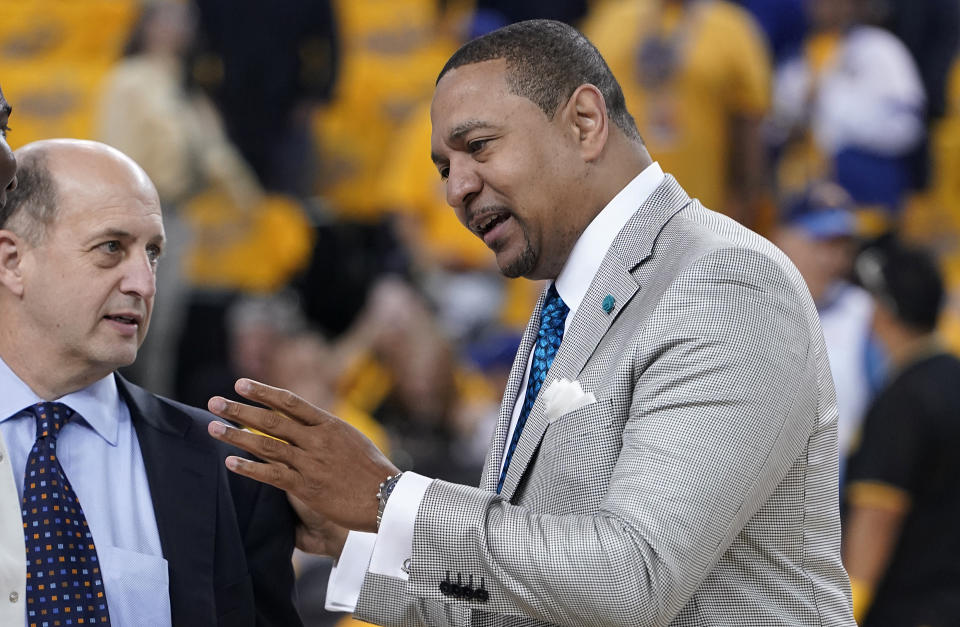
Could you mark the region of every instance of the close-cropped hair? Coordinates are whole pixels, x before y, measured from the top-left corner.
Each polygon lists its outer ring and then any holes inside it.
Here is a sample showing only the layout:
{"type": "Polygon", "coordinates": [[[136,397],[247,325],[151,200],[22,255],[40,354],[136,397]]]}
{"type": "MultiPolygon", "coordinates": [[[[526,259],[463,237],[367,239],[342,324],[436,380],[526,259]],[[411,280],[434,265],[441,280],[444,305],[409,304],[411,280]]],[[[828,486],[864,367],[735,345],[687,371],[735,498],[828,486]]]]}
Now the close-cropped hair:
{"type": "Polygon", "coordinates": [[[12,231],[34,244],[41,240],[47,228],[55,219],[57,195],[55,182],[48,166],[46,157],[41,153],[31,152],[24,156],[18,156],[17,183],[16,187],[8,192],[6,204],[0,210],[0,228],[12,231]]]}
{"type": "Polygon", "coordinates": [[[890,310],[901,324],[917,332],[930,333],[936,329],[945,296],[943,280],[937,261],[927,250],[887,238],[860,253],[855,264],[855,276],[867,290],[890,310]]]}
{"type": "Polygon", "coordinates": [[[594,85],[601,93],[605,101],[608,116],[630,139],[642,141],[634,120],[627,109],[622,89],[603,58],[594,45],[578,31],[565,23],[552,20],[529,20],[512,24],[482,36],[465,44],[451,57],[438,75],[437,82],[448,72],[462,66],[490,60],[505,59],[507,68],[506,81],[511,92],[531,100],[551,119],[578,87],[584,84],[594,85]]]}

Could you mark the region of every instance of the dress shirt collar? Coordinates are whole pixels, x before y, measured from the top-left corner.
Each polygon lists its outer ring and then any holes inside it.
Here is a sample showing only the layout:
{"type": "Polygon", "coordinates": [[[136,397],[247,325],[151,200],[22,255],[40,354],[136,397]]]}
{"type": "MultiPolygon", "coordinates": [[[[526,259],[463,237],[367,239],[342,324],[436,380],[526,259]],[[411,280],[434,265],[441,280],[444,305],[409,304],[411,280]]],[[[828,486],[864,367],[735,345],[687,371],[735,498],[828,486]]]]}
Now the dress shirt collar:
{"type": "Polygon", "coordinates": [[[664,173],[657,162],[653,162],[640,173],[617,194],[591,222],[578,239],[555,282],[558,293],[570,310],[566,320],[568,324],[585,296],[609,249],[618,234],[642,204],[664,179],[664,173]]]}
{"type": "MultiPolygon", "coordinates": [[[[92,429],[112,446],[117,446],[120,415],[120,399],[115,377],[112,373],[87,387],[68,394],[56,400],[67,405],[81,416],[92,429]]],[[[9,367],[1,358],[0,360],[0,422],[7,420],[31,405],[44,401],[31,390],[9,367]]]]}

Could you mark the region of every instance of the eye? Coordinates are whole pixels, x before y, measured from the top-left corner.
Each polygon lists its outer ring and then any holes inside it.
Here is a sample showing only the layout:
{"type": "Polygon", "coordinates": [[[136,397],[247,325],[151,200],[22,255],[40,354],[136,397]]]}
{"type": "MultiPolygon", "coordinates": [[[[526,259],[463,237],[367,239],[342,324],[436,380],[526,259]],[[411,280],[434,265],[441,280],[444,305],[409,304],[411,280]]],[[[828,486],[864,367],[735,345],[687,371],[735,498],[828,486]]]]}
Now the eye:
{"type": "Polygon", "coordinates": [[[96,247],[103,252],[110,254],[114,254],[119,253],[122,249],[121,243],[116,240],[112,240],[101,243],[96,247]]]}
{"type": "Polygon", "coordinates": [[[467,143],[467,148],[470,153],[476,153],[482,150],[491,139],[475,139],[467,143]]]}
{"type": "Polygon", "coordinates": [[[0,127],[0,135],[1,133],[3,138],[6,138],[8,133],[12,131],[12,128],[10,127],[5,123],[0,127]]]}
{"type": "Polygon", "coordinates": [[[149,245],[146,250],[148,258],[152,264],[156,264],[162,255],[162,250],[160,246],[156,245],[149,245]]]}
{"type": "Polygon", "coordinates": [[[443,181],[447,181],[449,174],[449,167],[440,167],[439,172],[440,176],[443,181]]]}

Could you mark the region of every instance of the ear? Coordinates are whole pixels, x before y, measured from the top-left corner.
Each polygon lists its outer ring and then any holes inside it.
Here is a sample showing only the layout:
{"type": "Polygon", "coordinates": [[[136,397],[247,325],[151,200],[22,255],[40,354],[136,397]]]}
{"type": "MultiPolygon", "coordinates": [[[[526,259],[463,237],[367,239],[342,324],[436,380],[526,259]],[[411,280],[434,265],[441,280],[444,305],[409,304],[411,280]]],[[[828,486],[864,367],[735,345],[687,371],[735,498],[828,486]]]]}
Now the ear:
{"type": "Polygon", "coordinates": [[[575,138],[580,148],[581,154],[585,161],[590,162],[595,161],[601,154],[607,142],[609,131],[609,122],[604,97],[596,86],[589,84],[584,84],[577,88],[571,96],[568,103],[571,125],[571,129],[575,134],[575,138]]]}
{"type": "Polygon", "coordinates": [[[23,269],[22,264],[27,247],[26,242],[16,234],[8,230],[0,229],[0,284],[16,296],[22,296],[24,287],[22,273],[23,269]]]}

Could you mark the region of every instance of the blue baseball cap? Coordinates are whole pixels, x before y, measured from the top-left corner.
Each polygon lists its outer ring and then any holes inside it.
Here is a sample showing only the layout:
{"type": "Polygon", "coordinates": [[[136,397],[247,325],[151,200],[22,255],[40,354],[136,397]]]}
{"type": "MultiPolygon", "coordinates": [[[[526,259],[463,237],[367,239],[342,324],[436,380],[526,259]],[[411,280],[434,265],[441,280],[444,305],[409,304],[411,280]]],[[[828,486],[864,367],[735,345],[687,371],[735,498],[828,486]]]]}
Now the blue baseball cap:
{"type": "Polygon", "coordinates": [[[852,211],[853,202],[848,193],[838,185],[828,182],[819,182],[810,185],[804,192],[788,203],[784,219],[785,225],[802,229],[809,236],[818,240],[853,237],[857,234],[857,223],[852,211]]]}

